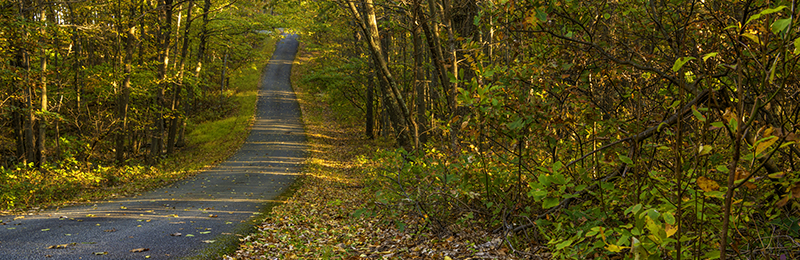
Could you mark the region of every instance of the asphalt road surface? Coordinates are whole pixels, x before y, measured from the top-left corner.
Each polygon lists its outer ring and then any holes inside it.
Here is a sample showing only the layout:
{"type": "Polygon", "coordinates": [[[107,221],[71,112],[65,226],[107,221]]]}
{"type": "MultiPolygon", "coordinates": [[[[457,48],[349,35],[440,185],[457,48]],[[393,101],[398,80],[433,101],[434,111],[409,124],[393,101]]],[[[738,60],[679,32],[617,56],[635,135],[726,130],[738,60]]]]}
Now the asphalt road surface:
{"type": "Polygon", "coordinates": [[[0,259],[172,259],[188,257],[204,258],[209,249],[221,245],[221,241],[237,241],[236,232],[242,232],[252,225],[251,218],[257,216],[262,208],[284,191],[295,179],[305,159],[305,135],[298,104],[290,84],[289,75],[298,45],[295,35],[289,35],[278,43],[269,65],[265,69],[258,101],[256,119],[249,137],[237,153],[225,162],[190,179],[134,197],[108,201],[91,205],[69,207],[53,211],[45,211],[34,214],[0,217],[0,259]]]}

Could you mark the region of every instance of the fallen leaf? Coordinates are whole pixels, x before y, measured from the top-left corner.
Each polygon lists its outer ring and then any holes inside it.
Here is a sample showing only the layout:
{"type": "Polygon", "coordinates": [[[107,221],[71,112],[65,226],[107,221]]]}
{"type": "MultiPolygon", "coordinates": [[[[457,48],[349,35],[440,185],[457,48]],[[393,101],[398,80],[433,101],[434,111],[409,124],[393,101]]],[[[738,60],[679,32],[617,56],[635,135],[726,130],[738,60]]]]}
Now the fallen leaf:
{"type": "Polygon", "coordinates": [[[217,215],[211,214],[210,213],[209,218],[215,218],[219,216],[217,215]]]}
{"type": "Polygon", "coordinates": [[[59,244],[61,245],[57,245],[49,246],[48,249],[61,249],[65,248],[70,245],[68,244],[59,244]]]}
{"type": "Polygon", "coordinates": [[[43,231],[47,231],[51,230],[48,228],[44,228],[46,229],[41,229],[41,231],[45,232],[43,231]]]}
{"type": "Polygon", "coordinates": [[[130,252],[134,252],[134,253],[138,252],[142,252],[149,251],[149,248],[138,248],[130,250],[130,252]]]}
{"type": "Polygon", "coordinates": [[[102,252],[93,252],[94,255],[106,255],[109,253],[104,251],[102,252]]]}
{"type": "Polygon", "coordinates": [[[201,234],[208,234],[212,232],[210,231],[206,231],[202,232],[198,232],[201,234]]]}
{"type": "Polygon", "coordinates": [[[187,234],[184,236],[189,237],[194,237],[194,235],[192,234],[187,234]]]}
{"type": "Polygon", "coordinates": [[[216,242],[216,240],[202,240],[203,243],[212,243],[216,242]]]}
{"type": "Polygon", "coordinates": [[[173,233],[169,235],[173,236],[182,236],[182,234],[180,233],[173,233]]]}
{"type": "Polygon", "coordinates": [[[107,229],[103,231],[105,232],[113,232],[118,231],[116,229],[112,228],[113,229],[107,229]]]}

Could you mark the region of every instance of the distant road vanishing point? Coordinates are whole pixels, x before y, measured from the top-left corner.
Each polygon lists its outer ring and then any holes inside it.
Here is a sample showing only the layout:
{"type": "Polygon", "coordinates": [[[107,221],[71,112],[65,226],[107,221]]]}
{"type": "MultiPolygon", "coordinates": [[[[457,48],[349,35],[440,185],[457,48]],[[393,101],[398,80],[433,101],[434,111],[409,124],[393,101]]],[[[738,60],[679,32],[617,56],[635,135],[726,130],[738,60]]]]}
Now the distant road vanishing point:
{"type": "Polygon", "coordinates": [[[104,201],[93,205],[77,206],[25,215],[0,217],[0,259],[172,259],[197,256],[202,259],[210,248],[222,246],[220,241],[238,241],[236,232],[245,232],[252,224],[249,220],[258,214],[263,207],[287,189],[293,183],[305,160],[306,140],[299,107],[289,79],[291,68],[298,46],[297,35],[286,35],[278,44],[270,62],[263,72],[255,122],[247,140],[237,153],[226,161],[187,180],[134,197],[104,201]]]}

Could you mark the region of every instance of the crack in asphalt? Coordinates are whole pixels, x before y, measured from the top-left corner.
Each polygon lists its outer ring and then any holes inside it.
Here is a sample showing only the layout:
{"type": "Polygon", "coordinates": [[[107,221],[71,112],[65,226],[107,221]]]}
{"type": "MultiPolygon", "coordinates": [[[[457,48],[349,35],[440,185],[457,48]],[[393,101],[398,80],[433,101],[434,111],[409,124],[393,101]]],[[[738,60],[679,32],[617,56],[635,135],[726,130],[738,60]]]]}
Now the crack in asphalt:
{"type": "Polygon", "coordinates": [[[253,225],[251,221],[268,203],[272,202],[292,184],[299,173],[306,157],[306,138],[299,107],[289,79],[298,44],[297,35],[286,35],[277,45],[274,53],[262,76],[255,121],[249,136],[238,152],[226,161],[189,179],[133,197],[110,200],[92,205],[77,206],[20,215],[0,217],[4,225],[0,226],[0,259],[145,259],[170,259],[197,256],[212,244],[225,239],[238,241],[235,232],[253,225]]]}

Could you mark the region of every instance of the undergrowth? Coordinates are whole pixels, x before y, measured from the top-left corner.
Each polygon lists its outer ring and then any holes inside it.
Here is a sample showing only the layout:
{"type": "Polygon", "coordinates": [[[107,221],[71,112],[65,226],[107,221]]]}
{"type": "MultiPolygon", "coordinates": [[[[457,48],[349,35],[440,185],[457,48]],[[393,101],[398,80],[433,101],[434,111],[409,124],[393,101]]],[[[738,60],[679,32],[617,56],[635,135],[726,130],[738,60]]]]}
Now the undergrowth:
{"type": "MultiPolygon", "coordinates": [[[[196,117],[190,118],[187,123],[187,145],[172,155],[163,159],[156,166],[148,166],[138,159],[130,159],[127,165],[117,166],[112,162],[100,159],[84,162],[77,159],[74,155],[66,154],[65,159],[48,163],[38,168],[33,165],[18,165],[12,168],[0,168],[0,214],[12,214],[18,212],[83,203],[110,197],[126,196],[165,185],[196,174],[199,170],[224,160],[235,152],[245,140],[253,121],[262,67],[267,64],[274,49],[275,38],[267,41],[250,62],[231,73],[228,90],[207,93],[203,99],[207,101],[198,103],[213,103],[218,109],[207,109],[196,117]]],[[[86,144],[65,138],[62,143],[85,146],[86,144]]]]}

